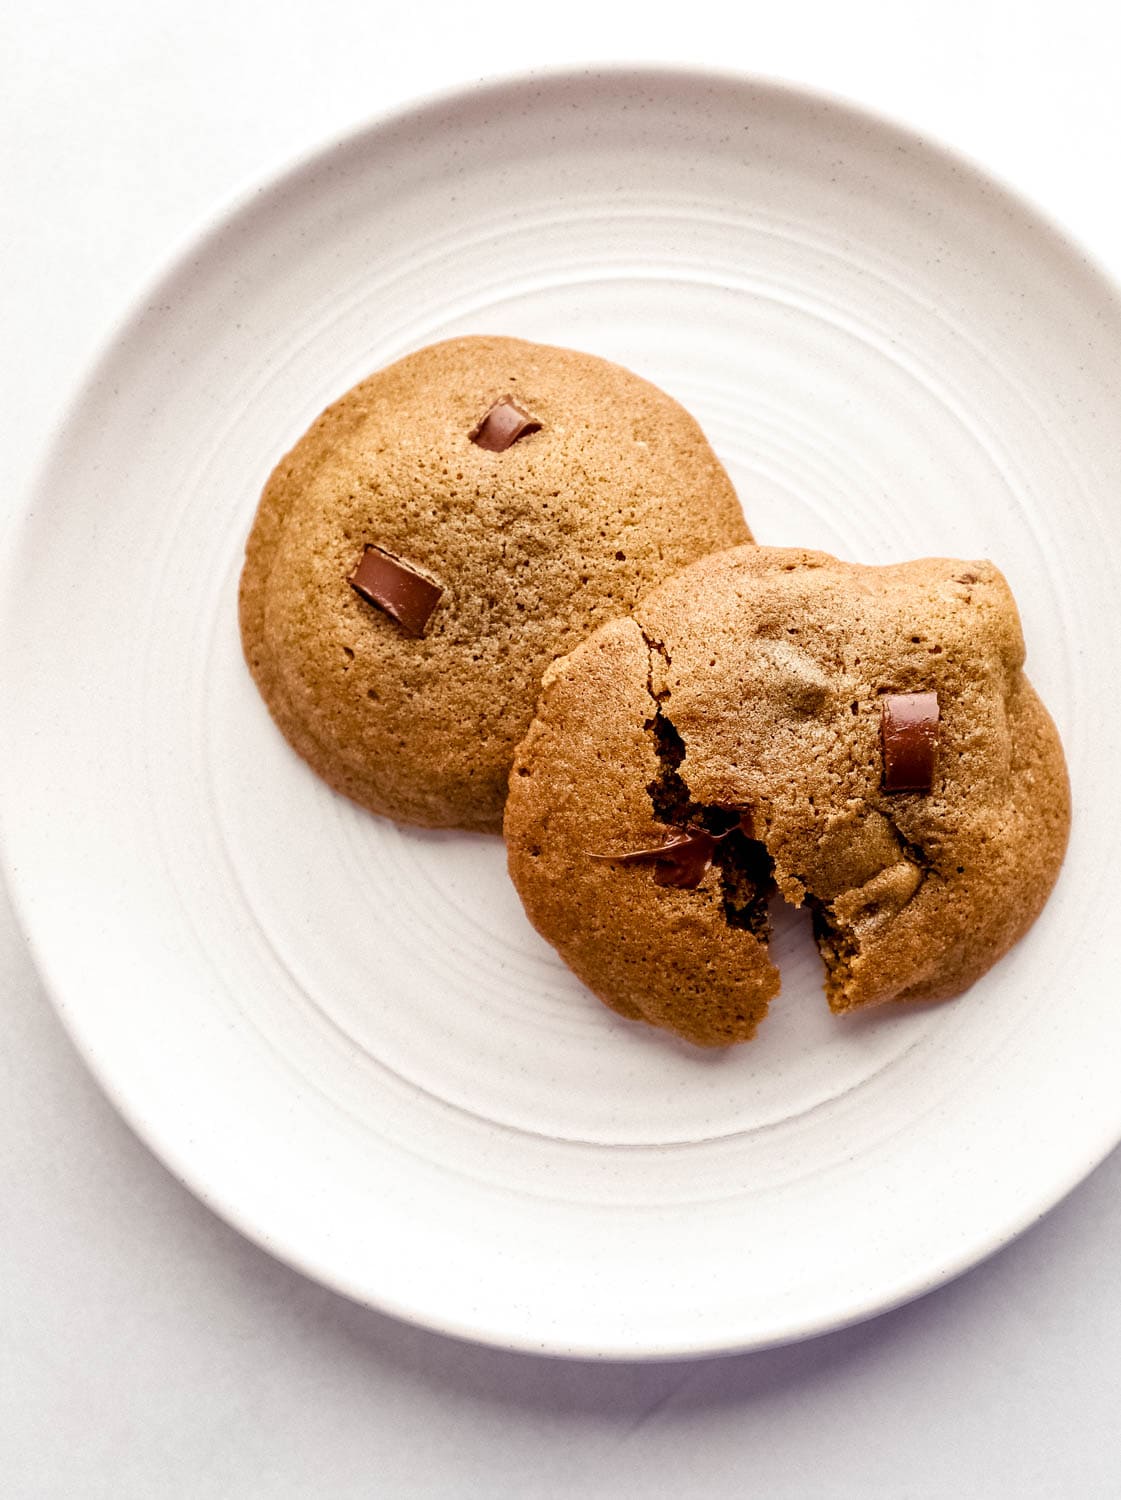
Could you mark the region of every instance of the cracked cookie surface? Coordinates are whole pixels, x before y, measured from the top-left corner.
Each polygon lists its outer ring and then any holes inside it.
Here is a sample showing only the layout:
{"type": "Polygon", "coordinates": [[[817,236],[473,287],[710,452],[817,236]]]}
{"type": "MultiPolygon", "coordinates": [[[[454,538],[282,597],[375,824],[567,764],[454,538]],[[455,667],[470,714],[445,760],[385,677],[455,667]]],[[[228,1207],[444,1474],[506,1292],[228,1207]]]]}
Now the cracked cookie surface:
{"type": "Polygon", "coordinates": [[[766,953],[765,901],[773,884],[788,901],[811,905],[830,1007],[840,1012],[892,1000],[949,998],[967,988],[1027,930],[1051,890],[1065,850],[1070,812],[1066,767],[1055,726],[1023,673],[1024,647],[1016,605],[1002,575],[990,563],[928,559],[887,567],[861,567],[813,551],[751,547],[709,556],[649,593],[629,618],[607,625],[547,672],[536,718],[517,756],[505,821],[511,873],[534,924],[606,1004],[705,1044],[750,1037],[779,985],[766,953]],[[933,783],[929,792],[885,792],[879,725],[884,695],[936,691],[941,713],[933,783]],[[650,846],[678,827],[716,830],[733,815],[750,831],[722,840],[696,889],[666,890],[641,866],[586,857],[650,846]]]}
{"type": "Polygon", "coordinates": [[[275,469],[264,491],[247,546],[239,600],[245,658],[273,717],[292,745],[331,785],[374,811],[414,823],[498,831],[515,744],[528,728],[546,664],[607,619],[625,614],[648,587],[713,549],[751,540],[734,489],[695,421],[670,397],[631,372],[595,357],[514,339],[471,337],[427,347],[368,378],[325,411],[275,469]],[[348,580],[369,546],[400,560],[439,589],[438,601],[416,635],[355,591],[348,580]],[[497,410],[518,413],[518,422],[485,444],[481,427],[497,410]]]}

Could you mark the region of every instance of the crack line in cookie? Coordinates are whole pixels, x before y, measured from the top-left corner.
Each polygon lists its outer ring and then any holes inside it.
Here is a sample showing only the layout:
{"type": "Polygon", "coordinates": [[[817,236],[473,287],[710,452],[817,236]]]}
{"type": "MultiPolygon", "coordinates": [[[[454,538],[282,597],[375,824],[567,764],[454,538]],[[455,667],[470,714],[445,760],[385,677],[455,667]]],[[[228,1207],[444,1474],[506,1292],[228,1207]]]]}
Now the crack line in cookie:
{"type": "Polygon", "coordinates": [[[922,846],[909,839],[901,829],[894,814],[894,810],[887,799],[883,799],[877,803],[876,810],[885,818],[899,842],[902,852],[908,861],[916,865],[922,878],[934,873],[933,861],[922,846]]]}
{"type": "Polygon", "coordinates": [[[699,828],[716,839],[710,860],[720,876],[723,912],[727,925],[747,930],[764,943],[771,935],[767,903],[774,890],[773,862],[762,841],[749,837],[742,826],[745,818],[750,822],[751,810],[696,803],[679,769],[686,756],[685,742],[664,709],[670,690],[658,691],[654,685],[655,652],[669,666],[670,657],[665,645],[641,631],[649,653],[647,689],[655,710],[643,727],[652,737],[660,772],[647,786],[656,819],[674,828],[699,828]]]}

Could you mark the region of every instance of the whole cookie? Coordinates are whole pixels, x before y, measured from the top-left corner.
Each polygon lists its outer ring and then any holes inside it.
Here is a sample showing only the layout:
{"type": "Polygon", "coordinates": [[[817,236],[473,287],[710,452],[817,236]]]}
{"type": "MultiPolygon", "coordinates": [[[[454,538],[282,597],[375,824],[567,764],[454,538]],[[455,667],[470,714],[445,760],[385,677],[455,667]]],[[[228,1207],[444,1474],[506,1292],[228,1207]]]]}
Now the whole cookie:
{"type": "Polygon", "coordinates": [[[630,616],[607,624],[547,671],[536,718],[515,759],[505,825],[511,874],[532,921],[597,995],[615,1009],[708,1045],[745,1040],[753,1034],[780,982],[767,953],[767,900],[775,887],[793,904],[810,904],[832,1010],[957,995],[989,968],[1032,924],[1056,879],[1070,828],[1069,784],[1058,732],[1023,672],[1024,646],[1015,602],[1002,575],[989,563],[932,559],[868,568],[804,550],[739,547],[697,562],[646,596],[630,616]]]}
{"type": "Polygon", "coordinates": [[[324,412],[276,468],[263,493],[247,546],[239,600],[243,650],[275,721],[298,752],[334,787],[376,812],[424,825],[499,831],[513,749],[528,727],[546,664],[602,622],[626,613],[649,586],[709,551],[751,539],[732,485],[694,420],[673,399],[627,370],[592,356],[507,338],[471,337],[426,347],[360,383],[324,412]]]}

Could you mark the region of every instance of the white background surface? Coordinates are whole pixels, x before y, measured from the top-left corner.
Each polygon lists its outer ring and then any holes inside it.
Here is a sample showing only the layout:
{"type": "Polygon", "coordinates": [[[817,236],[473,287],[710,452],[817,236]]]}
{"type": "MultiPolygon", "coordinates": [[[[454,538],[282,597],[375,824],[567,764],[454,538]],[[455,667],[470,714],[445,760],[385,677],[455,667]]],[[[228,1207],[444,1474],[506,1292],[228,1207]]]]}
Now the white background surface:
{"type": "MultiPolygon", "coordinates": [[[[862,1326],[786,1350],[705,1363],[637,1368],[555,1364],[464,1347],[350,1306],[251,1249],[178,1186],[118,1120],[79,1064],[46,1002],[5,905],[0,911],[4,1027],[0,1028],[0,1489],[6,1497],[161,1497],[554,1496],[1115,1496],[1121,1489],[1121,1431],[1116,1420],[1121,1352],[1121,1157],[1115,1156],[1042,1224],[992,1262],[926,1300],[862,1326]]],[[[373,113],[436,87],[543,64],[604,59],[691,61],[737,67],[816,84],[893,113],[965,150],[1040,202],[1121,277],[1121,100],[1117,92],[1117,38],[1105,4],[790,4],[774,14],[751,6],[632,7],[570,3],[555,11],[451,5],[172,3],[19,6],[0,0],[0,412],[0,525],[14,512],[61,400],[123,304],[183,235],[236,187],[373,113]]]]}

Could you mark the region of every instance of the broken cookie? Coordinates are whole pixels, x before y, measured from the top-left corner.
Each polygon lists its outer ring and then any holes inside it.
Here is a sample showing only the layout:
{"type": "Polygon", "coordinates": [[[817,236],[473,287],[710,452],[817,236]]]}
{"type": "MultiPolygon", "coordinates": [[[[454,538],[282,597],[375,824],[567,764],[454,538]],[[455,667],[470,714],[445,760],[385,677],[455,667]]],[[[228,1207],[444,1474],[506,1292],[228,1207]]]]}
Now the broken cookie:
{"type": "Polygon", "coordinates": [[[1029,928],[1055,882],[1069,831],[1069,788],[1061,746],[1052,721],[1023,673],[1024,647],[1016,606],[1004,578],[989,562],[969,563],[970,587],[961,588],[962,562],[931,558],[888,567],[864,567],[805,550],[741,547],[702,559],[652,591],[628,617],[607,624],[547,671],[535,721],[516,754],[505,823],[511,873],[531,920],[596,994],[614,1009],[711,1046],[751,1037],[780,985],[767,951],[767,901],[773,892],[812,910],[829,1005],[838,1012],[895,1000],[949,998],[970,986],[1029,928]],[[657,880],[669,854],[690,851],[688,882],[657,880]]]}

